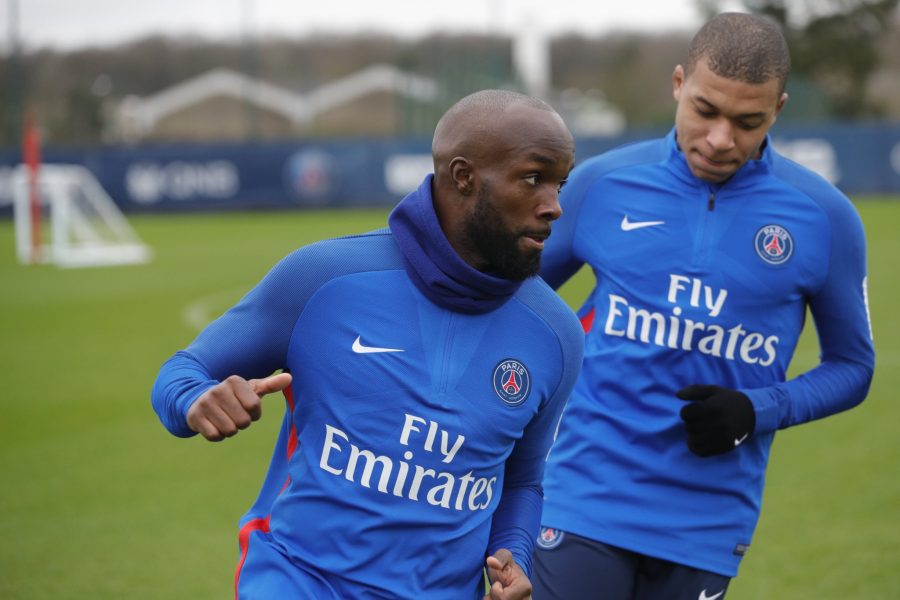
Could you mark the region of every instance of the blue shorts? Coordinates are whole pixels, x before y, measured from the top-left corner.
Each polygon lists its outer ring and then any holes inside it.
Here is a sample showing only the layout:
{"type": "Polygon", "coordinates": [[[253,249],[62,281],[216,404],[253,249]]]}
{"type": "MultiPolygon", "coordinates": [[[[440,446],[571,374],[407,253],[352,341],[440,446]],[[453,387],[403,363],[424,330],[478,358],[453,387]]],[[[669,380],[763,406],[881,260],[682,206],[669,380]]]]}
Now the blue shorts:
{"type": "Polygon", "coordinates": [[[647,556],[598,542],[556,529],[543,527],[536,545],[532,580],[534,600],[649,600],[723,600],[730,578],[726,576],[647,556]]]}

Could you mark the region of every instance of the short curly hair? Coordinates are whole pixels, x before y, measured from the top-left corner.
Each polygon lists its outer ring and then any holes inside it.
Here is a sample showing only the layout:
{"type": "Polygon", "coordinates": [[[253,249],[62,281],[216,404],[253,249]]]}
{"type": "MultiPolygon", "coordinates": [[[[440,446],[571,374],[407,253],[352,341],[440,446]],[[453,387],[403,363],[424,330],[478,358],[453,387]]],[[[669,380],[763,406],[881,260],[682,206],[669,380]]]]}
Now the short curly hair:
{"type": "Polygon", "coordinates": [[[713,73],[722,77],[753,84],[762,84],[774,78],[778,80],[780,92],[784,91],[790,71],[790,52],[780,28],[775,22],[763,17],[742,13],[729,12],[717,15],[708,21],[695,35],[689,47],[685,66],[686,76],[690,74],[701,59],[705,60],[713,73]]]}

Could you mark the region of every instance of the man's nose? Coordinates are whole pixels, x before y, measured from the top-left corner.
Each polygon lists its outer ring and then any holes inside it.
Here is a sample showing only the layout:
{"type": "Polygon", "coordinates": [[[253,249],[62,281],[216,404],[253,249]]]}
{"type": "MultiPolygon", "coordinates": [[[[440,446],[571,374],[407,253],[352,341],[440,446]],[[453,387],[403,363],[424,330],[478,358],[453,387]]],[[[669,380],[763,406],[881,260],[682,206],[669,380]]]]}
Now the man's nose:
{"type": "Polygon", "coordinates": [[[719,119],[713,123],[706,137],[706,141],[714,151],[721,152],[729,150],[734,147],[734,142],[733,129],[731,123],[726,119],[719,119]]]}
{"type": "Polygon", "coordinates": [[[562,213],[562,209],[559,200],[559,191],[558,187],[548,186],[548,191],[544,196],[538,208],[538,214],[540,218],[550,221],[558,220],[562,213]]]}

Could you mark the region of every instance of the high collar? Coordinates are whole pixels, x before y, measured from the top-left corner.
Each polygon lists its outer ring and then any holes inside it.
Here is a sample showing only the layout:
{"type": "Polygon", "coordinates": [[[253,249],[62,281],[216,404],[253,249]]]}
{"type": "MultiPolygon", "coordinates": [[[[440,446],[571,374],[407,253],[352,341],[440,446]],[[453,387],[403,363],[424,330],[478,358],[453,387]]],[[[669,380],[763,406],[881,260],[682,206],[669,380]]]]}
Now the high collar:
{"type": "Polygon", "coordinates": [[[717,190],[727,185],[729,189],[742,187],[747,180],[761,174],[769,172],[773,161],[773,152],[771,146],[771,140],[768,133],[761,147],[761,153],[759,158],[749,160],[724,182],[720,183],[707,182],[696,177],[691,171],[684,154],[677,144],[676,131],[674,126],[666,137],[666,141],[669,151],[668,165],[677,177],[684,182],[695,187],[717,190]]]}
{"type": "Polygon", "coordinates": [[[451,246],[440,226],[434,207],[431,189],[433,175],[428,175],[419,187],[401,200],[388,217],[388,224],[404,258],[405,267],[412,281],[421,292],[433,302],[445,308],[466,313],[483,313],[499,308],[518,290],[522,282],[495,277],[477,270],[464,261],[451,246]]]}

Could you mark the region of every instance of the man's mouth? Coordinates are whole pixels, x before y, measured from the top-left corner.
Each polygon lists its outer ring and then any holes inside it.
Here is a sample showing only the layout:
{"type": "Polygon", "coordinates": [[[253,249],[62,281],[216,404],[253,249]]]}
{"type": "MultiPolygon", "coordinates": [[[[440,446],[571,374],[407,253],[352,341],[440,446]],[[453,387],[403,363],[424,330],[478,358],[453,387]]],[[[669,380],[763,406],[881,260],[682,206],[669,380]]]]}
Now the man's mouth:
{"type": "Polygon", "coordinates": [[[729,159],[722,160],[718,160],[709,157],[699,152],[697,154],[701,159],[705,163],[715,168],[723,168],[727,167],[731,165],[733,161],[729,159]]]}
{"type": "Polygon", "coordinates": [[[544,243],[551,233],[548,231],[546,232],[530,232],[522,235],[522,239],[525,240],[526,246],[541,250],[544,248],[544,243]]]}

